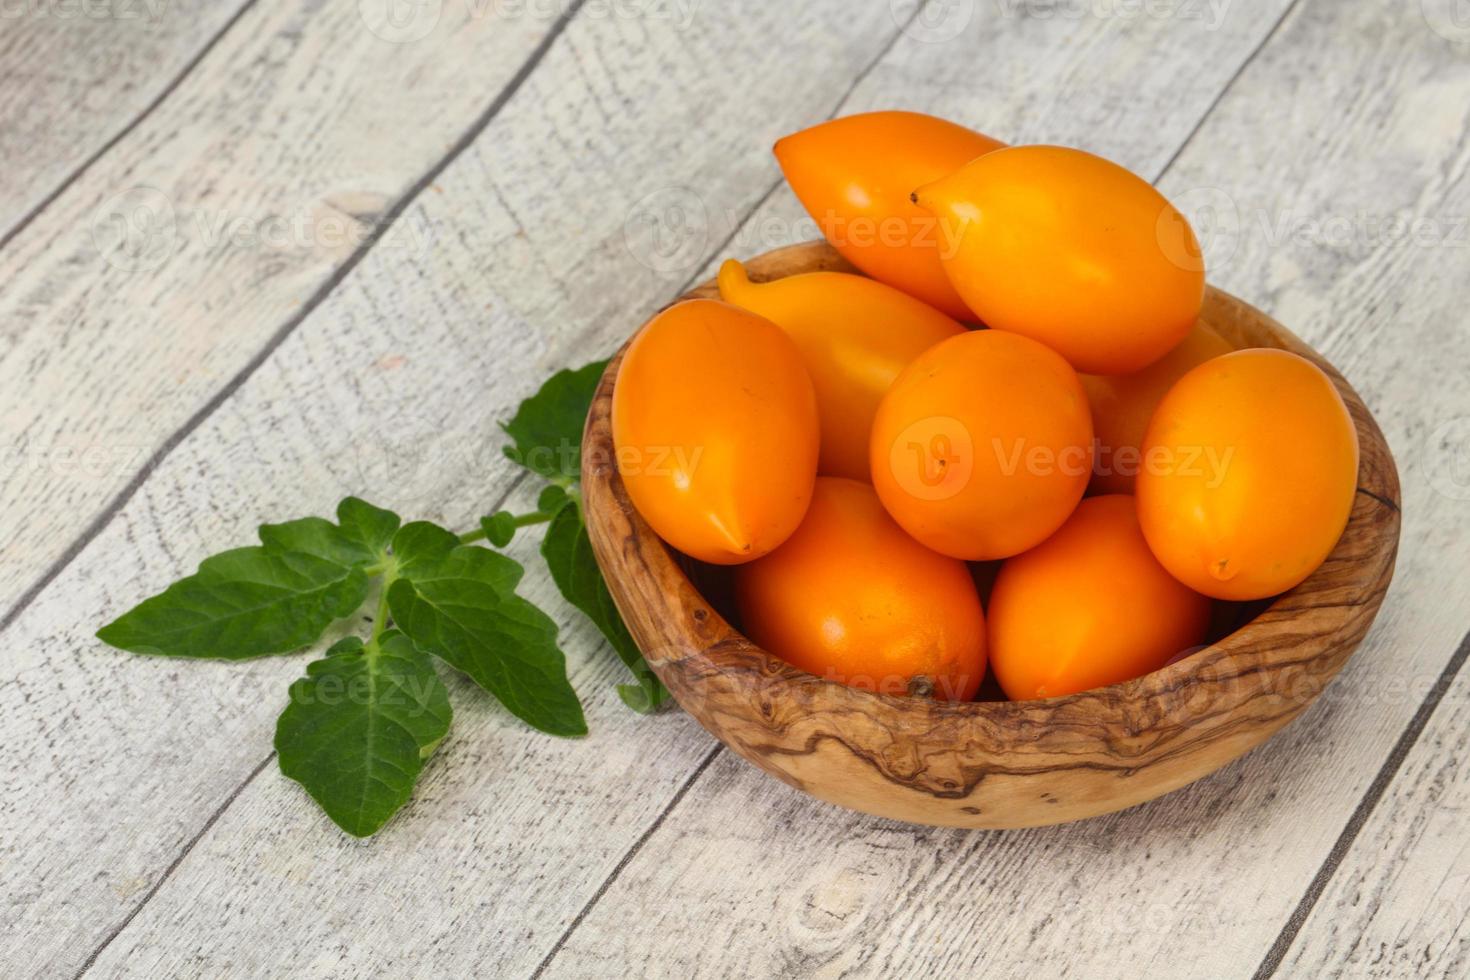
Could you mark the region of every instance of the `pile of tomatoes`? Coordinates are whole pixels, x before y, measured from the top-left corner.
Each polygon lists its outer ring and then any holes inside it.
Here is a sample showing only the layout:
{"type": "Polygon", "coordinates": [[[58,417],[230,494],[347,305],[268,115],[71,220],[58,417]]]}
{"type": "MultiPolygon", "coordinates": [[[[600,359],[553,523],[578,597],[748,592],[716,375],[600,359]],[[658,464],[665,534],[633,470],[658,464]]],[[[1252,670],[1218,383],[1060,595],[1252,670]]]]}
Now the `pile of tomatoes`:
{"type": "Polygon", "coordinates": [[[988,668],[1010,699],[1056,696],[1124,681],[1157,669],[1205,641],[1215,600],[1260,600],[1298,585],[1326,559],[1347,523],[1355,491],[1359,455],[1354,425],[1331,380],[1311,362],[1280,349],[1235,349],[1199,318],[1206,283],[1199,247],[1188,221],[1144,179],[1086,151],[1054,146],[1008,146],[956,124],[913,112],[878,112],[839,118],[779,140],[774,151],[791,187],[836,249],[865,275],[821,271],[756,283],[738,261],[727,261],[717,277],[721,300],[685,300],[658,314],[629,345],[616,382],[611,416],[618,466],[634,506],[669,544],[701,562],[731,566],[741,627],[767,650],[820,677],[872,690],[952,700],[973,699],[988,668]]]}

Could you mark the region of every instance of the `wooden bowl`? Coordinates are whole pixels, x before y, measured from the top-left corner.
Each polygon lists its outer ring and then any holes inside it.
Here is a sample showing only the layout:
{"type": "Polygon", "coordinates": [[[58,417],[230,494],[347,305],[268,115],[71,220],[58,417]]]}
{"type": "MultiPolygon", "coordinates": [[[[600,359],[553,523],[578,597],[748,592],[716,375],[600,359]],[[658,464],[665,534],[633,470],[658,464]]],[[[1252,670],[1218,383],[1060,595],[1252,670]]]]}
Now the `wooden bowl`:
{"type": "MultiPolygon", "coordinates": [[[[1045,700],[953,703],[869,693],[810,676],[762,650],[731,626],[690,582],[688,560],[667,547],[634,510],[614,466],[609,409],[622,351],[608,365],[591,408],[584,437],[583,487],[590,540],[618,607],[650,664],[685,709],[734,752],[790,785],[828,802],[887,817],[931,825],[1006,828],[1053,824],[1110,812],[1148,800],[1197,780],[1264,741],[1305,709],[1344,664],[1370,627],[1392,577],[1400,526],[1399,485],[1394,463],[1381,431],[1359,397],[1331,365],[1274,320],[1226,293],[1210,288],[1202,318],[1235,346],[1284,348],[1309,358],[1333,378],[1356,423],[1361,449],[1358,491],[1348,527],[1320,570],[1225,638],[1157,672],[1119,685],[1045,700]]],[[[746,263],[753,279],[767,280],[815,270],[855,271],[823,242],[778,249],[746,263]]],[[[692,290],[687,297],[718,297],[713,280],[692,290]]]]}

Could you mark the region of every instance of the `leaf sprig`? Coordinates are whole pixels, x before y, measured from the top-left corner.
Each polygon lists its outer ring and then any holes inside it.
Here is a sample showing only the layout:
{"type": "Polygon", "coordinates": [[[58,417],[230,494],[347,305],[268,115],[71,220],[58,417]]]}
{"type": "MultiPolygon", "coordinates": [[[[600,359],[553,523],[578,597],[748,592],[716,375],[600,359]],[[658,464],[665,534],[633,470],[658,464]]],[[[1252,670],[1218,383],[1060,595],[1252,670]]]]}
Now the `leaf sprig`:
{"type": "Polygon", "coordinates": [[[349,636],[330,647],[292,686],[274,738],[281,771],[304,787],[336,824],[355,837],[372,835],[407,802],[424,764],[448,732],[453,712],[435,660],[462,672],[528,725],[553,735],[576,737],[588,732],[581,704],[569,682],[554,620],[515,591],[525,568],[500,552],[521,528],[546,523],[541,553],[562,596],[595,624],[635,678],[617,689],[622,700],[637,712],[652,713],[669,695],[644,661],[619,615],[594,560],[580,505],[580,435],[604,361],[554,374],[503,427],[512,440],[505,454],[547,482],[532,513],[497,512],[481,518],[479,527],[460,535],[426,521],[403,523],[399,515],[351,496],[340,502],[335,522],[313,516],[259,528],[260,543],[207,557],[194,574],[178,581],[97,631],[98,638],[117,648],[146,655],[239,660],[299,650],[319,640],[331,625],[376,603],[369,637],[349,636]]]}

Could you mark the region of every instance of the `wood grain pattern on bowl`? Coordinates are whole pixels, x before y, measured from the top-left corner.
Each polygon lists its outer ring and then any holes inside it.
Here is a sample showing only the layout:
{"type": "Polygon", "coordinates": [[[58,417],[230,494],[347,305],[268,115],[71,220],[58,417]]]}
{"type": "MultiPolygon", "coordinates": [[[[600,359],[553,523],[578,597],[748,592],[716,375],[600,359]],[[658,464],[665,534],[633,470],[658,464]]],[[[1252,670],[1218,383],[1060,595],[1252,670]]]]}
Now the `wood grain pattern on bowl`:
{"type": "MultiPolygon", "coordinates": [[[[1233,345],[1284,348],[1311,359],[1328,373],[1349,405],[1361,443],[1359,489],[1347,529],[1324,565],[1301,585],[1274,600],[1250,622],[1208,647],[1153,674],[1111,687],[1039,701],[946,703],[865,692],[807,675],[764,651],[738,632],[691,583],[684,561],[661,541],[634,510],[615,470],[609,411],[622,351],[610,361],[591,408],[584,436],[583,480],[589,535],[617,604],[647,659],[683,707],[727,746],[765,771],[823,800],[882,816],[933,825],[998,828],[1052,824],[1105,813],[1146,801],[1200,778],[1264,741],[1306,708],[1347,661],[1374,619],[1392,577],[1400,527],[1398,476],[1383,434],[1357,394],[1331,365],[1274,320],[1226,293],[1210,288],[1201,317],[1233,345]]],[[[746,263],[754,279],[770,279],[821,269],[853,271],[827,244],[816,242],[771,251],[746,263]]],[[[685,296],[716,296],[713,283],[704,283],[685,296]]]]}

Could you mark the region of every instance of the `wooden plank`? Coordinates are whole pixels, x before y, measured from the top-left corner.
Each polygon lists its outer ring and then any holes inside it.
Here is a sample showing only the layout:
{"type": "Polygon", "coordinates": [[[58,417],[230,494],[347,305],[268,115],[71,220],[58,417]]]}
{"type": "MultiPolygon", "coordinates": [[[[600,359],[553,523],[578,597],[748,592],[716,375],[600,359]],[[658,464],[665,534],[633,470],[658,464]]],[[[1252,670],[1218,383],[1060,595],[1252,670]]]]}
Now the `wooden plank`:
{"type": "Polygon", "coordinates": [[[98,3],[13,3],[0,12],[0,130],[6,138],[0,142],[0,239],[2,243],[14,230],[165,95],[248,1],[208,2],[201,0],[109,0],[98,3]]]}
{"type": "MultiPolygon", "coordinates": [[[[606,686],[618,671],[580,625],[568,644],[575,684],[586,694],[593,735],[584,743],[557,742],[510,725],[493,707],[459,695],[456,727],[411,810],[371,843],[347,842],[269,765],[230,798],[262,756],[284,684],[300,670],[300,660],[233,667],[163,664],[95,650],[75,624],[77,608],[114,611],[262,518],[329,505],[343,489],[384,487],[385,502],[459,524],[486,508],[508,480],[491,425],[546,369],[605,347],[673,289],[719,242],[720,221],[748,212],[776,176],[765,150],[775,135],[826,115],[895,28],[884,11],[831,3],[751,15],[704,7],[687,28],[634,20],[577,20],[524,90],[416,209],[446,244],[423,259],[374,253],[223,408],[175,451],[119,516],[13,627],[29,683],[0,688],[16,729],[44,732],[56,745],[15,778],[28,792],[11,795],[7,825],[33,829],[5,854],[36,886],[19,937],[73,909],[57,939],[24,945],[29,964],[106,934],[157,892],[97,960],[98,970],[214,972],[267,965],[278,971],[366,973],[408,963],[421,972],[529,972],[702,764],[711,743],[678,714],[647,721],[627,714],[606,686]],[[709,218],[704,249],[649,251],[639,233],[656,195],[695,185],[709,218]],[[82,795],[57,814],[55,799],[94,769],[109,792],[99,800],[82,795]],[[105,721],[78,714],[64,726],[56,717],[106,691],[111,699],[105,721]],[[393,468],[383,447],[427,446],[417,466],[393,468]],[[812,55],[798,63],[769,44],[778,34],[812,55]],[[167,862],[197,832],[198,844],[165,879],[167,862]],[[809,62],[840,66],[812,77],[809,62]]],[[[1088,48],[1086,73],[1064,59],[1101,30],[1125,61],[1142,57],[1165,39],[1147,32],[1128,42],[1104,25],[1062,25],[1005,39],[1084,84],[1132,88],[1136,81],[1106,73],[1111,59],[1088,48]]],[[[922,62],[934,53],[910,41],[902,57],[922,62]]],[[[545,578],[533,572],[527,594],[546,599],[545,578]]],[[[1194,119],[1181,112],[1171,123],[1182,134],[1194,119]]]]}
{"type": "MultiPolygon", "coordinates": [[[[349,266],[378,227],[494,101],[557,21],[558,4],[448,6],[425,37],[397,44],[370,30],[359,0],[330,0],[315,5],[263,4],[251,8],[168,98],[0,251],[0,392],[45,392],[46,396],[8,398],[0,415],[0,441],[8,457],[0,481],[0,609],[9,611],[149,464],[151,456],[309,307],[315,294],[349,266]]],[[[404,252],[427,249],[433,229],[399,221],[382,247],[404,252]]]]}
{"type": "MultiPolygon", "coordinates": [[[[1152,804],[1086,823],[1021,832],[969,834],[902,826],[827,808],[724,756],[705,773],[586,916],[548,973],[585,976],[615,964],[624,971],[925,975],[1248,976],[1256,971],[1470,622],[1470,596],[1458,587],[1470,522],[1462,497],[1441,492],[1454,451],[1462,463],[1470,398],[1454,378],[1470,352],[1458,290],[1465,277],[1463,217],[1470,213],[1466,147],[1458,110],[1470,96],[1463,56],[1420,21],[1364,0],[1301,6],[1239,78],[1161,184],[1201,221],[1203,207],[1216,206],[1216,231],[1206,235],[1215,280],[1271,312],[1335,360],[1375,410],[1397,454],[1404,485],[1404,524],[1397,581],[1369,639],[1319,703],[1273,742],[1214,776],[1152,804]],[[1421,245],[1381,228],[1400,212],[1427,221],[1421,245]],[[707,944],[680,943],[692,930],[713,937],[707,944]]],[[[1279,975],[1313,975],[1339,968],[1376,975],[1463,973],[1463,879],[1452,876],[1437,890],[1462,779],[1443,748],[1464,721],[1442,707],[1435,734],[1411,759],[1406,791],[1420,798],[1386,806],[1360,836],[1349,878],[1332,882],[1279,975]],[[1420,837],[1426,850],[1401,872],[1383,872],[1420,837]],[[1427,886],[1412,886],[1407,876],[1436,869],[1427,886]],[[1433,793],[1445,793],[1442,810],[1425,812],[1433,793]]]]}
{"type": "MultiPolygon", "coordinates": [[[[1277,972],[1283,976],[1317,975],[1463,977],[1470,969],[1470,856],[1466,852],[1463,815],[1470,806],[1470,781],[1463,754],[1464,733],[1470,722],[1470,675],[1461,669],[1449,684],[1390,785],[1360,829],[1284,954],[1277,972]]],[[[1456,661],[1461,666],[1470,645],[1468,640],[1456,661]]]]}
{"type": "MultiPolygon", "coordinates": [[[[301,657],[233,665],[152,660],[102,649],[90,636],[99,623],[190,568],[205,553],[247,540],[258,521],[327,510],[345,492],[361,492],[406,514],[465,526],[494,507],[515,481],[496,427],[551,369],[598,353],[577,335],[593,324],[638,320],[688,277],[636,248],[640,198],[698,172],[714,212],[748,213],[773,177],[767,146],[778,133],[829,112],[898,30],[883,7],[860,14],[832,0],[754,15],[713,5],[692,22],[600,15],[578,17],[488,129],[403,216],[406,224],[435,230],[429,249],[379,246],[226,403],[172,452],[119,513],[6,632],[0,695],[0,738],[36,748],[0,775],[0,853],[13,927],[0,932],[0,958],[15,975],[70,975],[168,879],[170,883],[97,962],[98,971],[227,972],[262,960],[313,973],[337,972],[341,947],[370,973],[432,943],[445,961],[530,968],[710,748],[681,714],[643,720],[620,705],[610,685],[623,669],[534,569],[524,591],[562,619],[573,681],[586,698],[592,738],[569,743],[531,732],[462,684],[455,687],[456,726],[408,813],[369,844],[346,839],[270,761],[262,770],[287,684],[304,669],[301,657]],[[767,39],[779,33],[829,66],[820,79],[803,81],[806,65],[773,52],[767,39]],[[233,884],[194,890],[226,865],[233,884]],[[200,834],[197,851],[168,878],[172,865],[200,834]],[[689,120],[710,120],[691,141],[689,120]],[[180,914],[200,928],[176,929],[180,914]]],[[[434,76],[464,78],[483,53],[451,47],[434,76]]]]}
{"type": "MultiPolygon", "coordinates": [[[[1291,176],[1311,185],[1317,167],[1342,168],[1347,194],[1333,201],[1329,187],[1314,187],[1309,201],[1289,201],[1296,216],[1320,214],[1332,219],[1305,237],[1329,237],[1344,258],[1339,293],[1327,304],[1294,288],[1299,278],[1319,282],[1332,273],[1312,248],[1291,246],[1260,280],[1295,301],[1354,371],[1370,379],[1358,386],[1392,425],[1404,478],[1404,532],[1394,621],[1371,657],[1361,657],[1332,735],[1345,738],[1387,706],[1398,727],[1372,733],[1380,761],[1398,730],[1405,757],[1386,762],[1380,771],[1393,779],[1339,842],[1320,894],[1308,893],[1299,933],[1282,935],[1278,975],[1465,976],[1470,955],[1470,857],[1464,852],[1463,815],[1470,793],[1462,750],[1470,677],[1463,668],[1467,652],[1463,555],[1470,540],[1470,399],[1459,380],[1470,349],[1458,287],[1470,269],[1470,158],[1461,121],[1445,110],[1470,100],[1470,74],[1459,46],[1468,36],[1441,16],[1449,9],[1426,4],[1427,25],[1408,20],[1382,33],[1389,12],[1362,12],[1352,22],[1355,54],[1369,66],[1359,88],[1334,100],[1358,121],[1352,134],[1335,134],[1324,118],[1314,124],[1333,152],[1310,169],[1302,153],[1291,176]]],[[[1241,236],[1237,254],[1255,255],[1257,236],[1241,236]]],[[[1307,63],[1303,73],[1325,68],[1307,63]]]]}

